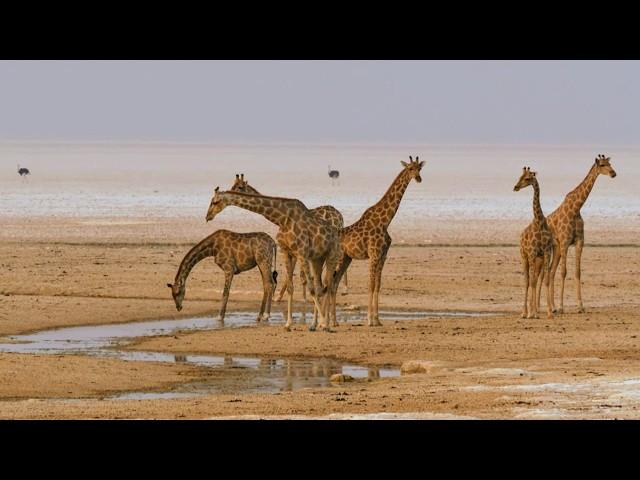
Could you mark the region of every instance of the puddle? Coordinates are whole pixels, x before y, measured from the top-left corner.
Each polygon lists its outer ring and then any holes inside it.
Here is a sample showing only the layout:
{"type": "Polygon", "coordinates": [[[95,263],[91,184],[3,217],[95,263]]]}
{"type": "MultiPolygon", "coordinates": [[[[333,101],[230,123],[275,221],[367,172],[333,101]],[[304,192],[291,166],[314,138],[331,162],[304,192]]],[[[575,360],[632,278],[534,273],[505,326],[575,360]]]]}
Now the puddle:
{"type": "MultiPolygon", "coordinates": [[[[6,339],[6,343],[0,343],[0,352],[41,354],[46,353],[60,354],[69,353],[94,353],[98,350],[112,347],[137,337],[168,335],[179,331],[212,330],[256,325],[256,314],[252,312],[240,312],[227,315],[224,322],[208,317],[199,317],[176,320],[145,321],[116,324],[73,327],[45,330],[31,334],[11,336],[6,339]]],[[[380,311],[381,319],[395,320],[431,317],[456,317],[497,315],[494,313],[466,312],[448,312],[426,311],[414,312],[380,311]]],[[[366,321],[366,312],[339,311],[339,318],[347,322],[366,321]]],[[[281,316],[275,315],[268,321],[269,325],[285,324],[281,316]]],[[[305,321],[306,315],[296,314],[293,320],[299,323],[305,321]]]]}
{"type": "Polygon", "coordinates": [[[129,392],[112,396],[106,399],[124,399],[131,400],[154,399],[172,399],[212,394],[273,393],[293,391],[305,388],[325,387],[331,385],[329,379],[332,375],[341,373],[360,379],[370,378],[372,379],[399,376],[399,370],[392,368],[365,367],[345,364],[336,360],[319,358],[313,359],[271,359],[246,357],[187,355],[174,356],[173,360],[164,357],[169,354],[157,354],[146,352],[126,352],[126,356],[117,355],[124,360],[151,361],[172,361],[208,367],[215,369],[211,379],[203,379],[178,386],[169,392],[129,392]]]}
{"type": "Polygon", "coordinates": [[[224,323],[212,318],[202,317],[174,320],[169,320],[134,322],[123,324],[115,324],[74,327],[46,330],[30,334],[11,336],[9,340],[17,343],[0,344],[0,352],[41,354],[46,353],[58,354],[71,353],[94,353],[98,350],[116,346],[121,343],[138,337],[162,335],[168,335],[180,331],[209,330],[238,327],[255,324],[255,313],[238,313],[226,318],[224,323]]]}
{"type": "MultiPolygon", "coordinates": [[[[371,379],[400,376],[400,369],[391,367],[385,368],[357,366],[323,358],[309,359],[282,359],[233,356],[179,355],[157,352],[125,351],[120,348],[140,337],[167,335],[196,330],[212,330],[256,325],[256,314],[252,312],[240,312],[227,315],[224,322],[208,317],[201,317],[173,320],[149,321],[52,329],[24,335],[11,336],[0,344],[0,352],[36,354],[80,354],[101,357],[116,358],[127,361],[142,361],[190,364],[214,369],[209,379],[174,386],[170,391],[148,392],[130,392],[109,397],[109,399],[172,399],[217,393],[273,393],[328,386],[330,377],[335,374],[344,374],[359,379],[367,378],[371,379]]],[[[391,311],[380,311],[381,320],[396,320],[432,317],[467,317],[496,315],[496,313],[420,311],[407,312],[391,311]]],[[[339,310],[340,319],[347,322],[366,322],[366,312],[347,310],[339,310]]],[[[276,314],[267,323],[273,325],[284,324],[283,317],[276,314]]],[[[304,322],[307,317],[305,313],[294,315],[294,320],[299,323],[304,322]]]]}
{"type": "MultiPolygon", "coordinates": [[[[211,374],[203,379],[175,386],[170,391],[132,392],[106,397],[110,399],[173,399],[217,393],[274,393],[309,388],[330,386],[329,378],[335,374],[349,375],[357,379],[371,379],[400,376],[400,369],[392,367],[367,367],[349,364],[332,359],[321,358],[287,359],[236,356],[190,355],[155,352],[121,350],[122,346],[139,337],[159,335],[168,335],[186,331],[241,327],[256,324],[254,313],[236,313],[228,316],[223,323],[212,318],[196,318],[63,328],[10,337],[10,343],[0,344],[0,352],[39,354],[77,354],[120,359],[126,361],[140,361],[190,364],[213,369],[211,374]]],[[[271,319],[270,323],[282,323],[271,319]]]]}

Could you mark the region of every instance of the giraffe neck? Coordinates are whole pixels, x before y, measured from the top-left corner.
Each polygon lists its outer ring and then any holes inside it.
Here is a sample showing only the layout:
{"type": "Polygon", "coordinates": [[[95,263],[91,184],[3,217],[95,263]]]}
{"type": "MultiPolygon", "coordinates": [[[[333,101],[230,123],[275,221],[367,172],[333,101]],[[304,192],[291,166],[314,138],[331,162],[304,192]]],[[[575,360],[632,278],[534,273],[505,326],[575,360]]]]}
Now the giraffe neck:
{"type": "Polygon", "coordinates": [[[185,289],[186,281],[191,271],[196,264],[205,258],[213,256],[217,253],[217,245],[215,239],[215,233],[200,242],[187,253],[180,265],[174,283],[185,289]]]}
{"type": "Polygon", "coordinates": [[[569,203],[569,209],[572,213],[577,214],[586,201],[593,187],[598,176],[598,173],[594,164],[591,168],[584,180],[571,192],[566,197],[567,199],[571,198],[575,201],[569,203]]]}
{"type": "Polygon", "coordinates": [[[534,190],[533,201],[533,210],[534,218],[537,223],[542,223],[545,221],[545,217],[541,208],[540,201],[540,191],[538,183],[536,179],[532,184],[534,190]]]}
{"type": "Polygon", "coordinates": [[[244,193],[248,193],[256,195],[261,195],[261,193],[251,186],[247,184],[245,186],[246,192],[244,193]]]}
{"type": "Polygon", "coordinates": [[[386,227],[390,224],[398,209],[406,189],[412,178],[410,170],[404,169],[396,178],[379,202],[378,202],[367,211],[371,214],[376,214],[380,218],[380,222],[386,227]]]}
{"type": "Polygon", "coordinates": [[[232,192],[228,191],[221,194],[227,205],[231,205],[260,214],[271,222],[281,227],[295,212],[307,208],[300,201],[293,199],[263,196],[237,192],[232,192]]]}

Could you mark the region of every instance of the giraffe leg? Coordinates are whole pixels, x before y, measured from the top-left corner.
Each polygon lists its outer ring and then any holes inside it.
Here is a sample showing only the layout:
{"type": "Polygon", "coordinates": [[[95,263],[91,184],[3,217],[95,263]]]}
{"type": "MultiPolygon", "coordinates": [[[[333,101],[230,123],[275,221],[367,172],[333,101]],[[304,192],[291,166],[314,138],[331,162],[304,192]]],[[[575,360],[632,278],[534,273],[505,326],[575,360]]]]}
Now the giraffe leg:
{"type": "Polygon", "coordinates": [[[541,270],[542,269],[543,259],[542,257],[535,257],[533,260],[533,269],[529,271],[531,278],[531,297],[529,313],[529,318],[538,318],[537,299],[536,295],[538,290],[537,289],[537,285],[541,270]]]}
{"type": "Polygon", "coordinates": [[[558,313],[562,314],[564,311],[563,305],[564,295],[564,290],[567,271],[566,265],[567,261],[568,247],[564,251],[560,260],[561,264],[561,278],[560,291],[559,306],[558,313]]]}
{"type": "Polygon", "coordinates": [[[379,260],[376,269],[376,282],[374,288],[374,326],[380,326],[382,325],[379,319],[379,294],[381,286],[381,278],[384,265],[386,260],[388,248],[383,254],[379,260]]]}
{"type": "Polygon", "coordinates": [[[270,296],[274,289],[274,284],[273,279],[271,273],[271,262],[263,261],[258,264],[258,267],[261,273],[263,286],[263,297],[261,306],[260,311],[258,315],[257,320],[259,322],[263,320],[268,320],[269,315],[268,312],[265,318],[264,314],[268,304],[270,311],[270,306],[271,300],[270,296]]]}
{"type": "Polygon", "coordinates": [[[271,281],[271,283],[268,300],[267,303],[267,307],[266,314],[263,319],[265,320],[269,320],[270,318],[272,304],[276,289],[277,285],[277,283],[273,278],[271,274],[269,277],[271,281]]]}
{"type": "Polygon", "coordinates": [[[293,296],[294,290],[293,277],[294,257],[288,254],[287,254],[285,258],[286,281],[285,281],[288,294],[287,313],[287,320],[285,326],[285,331],[290,331],[293,320],[292,312],[293,304],[293,296]]]}
{"type": "Polygon", "coordinates": [[[545,256],[543,260],[542,266],[540,270],[539,275],[537,279],[536,290],[536,301],[535,299],[536,305],[536,312],[539,312],[540,308],[541,293],[542,289],[543,282],[545,269],[544,268],[545,262],[547,257],[545,256]]]}
{"type": "MultiPolygon", "coordinates": [[[[321,299],[319,303],[320,303],[326,323],[323,323],[322,329],[328,332],[330,322],[331,322],[329,313],[330,303],[330,297],[329,288],[332,288],[328,274],[325,274],[324,281],[322,275],[324,262],[321,260],[311,262],[313,277],[321,280],[321,290],[315,297],[321,299]]],[[[318,313],[317,309],[314,309],[314,321],[315,323],[318,313]]],[[[331,267],[327,263],[327,269],[331,267]]]]}
{"type": "Polygon", "coordinates": [[[369,266],[369,283],[368,288],[369,292],[368,311],[368,315],[367,320],[368,326],[372,326],[376,325],[375,316],[375,312],[373,306],[373,302],[375,289],[377,269],[379,258],[374,257],[370,255],[369,266]]]}
{"type": "Polygon", "coordinates": [[[302,270],[301,270],[300,274],[303,294],[303,299],[306,303],[307,299],[307,285],[308,281],[302,270]]]}
{"type": "Polygon", "coordinates": [[[346,254],[343,254],[342,258],[338,264],[334,278],[333,289],[334,301],[332,307],[332,312],[333,316],[337,319],[337,315],[335,302],[335,298],[337,295],[337,289],[339,285],[341,279],[344,274],[346,279],[346,274],[352,260],[353,259],[346,254]]]}
{"type": "Polygon", "coordinates": [[[324,282],[326,286],[327,296],[326,300],[327,310],[327,314],[330,318],[330,322],[331,326],[336,327],[338,326],[336,312],[336,297],[338,284],[335,283],[336,277],[336,271],[338,264],[342,257],[341,248],[335,251],[332,251],[325,264],[325,278],[324,282]]]}
{"type": "Polygon", "coordinates": [[[550,270],[550,293],[552,308],[553,313],[557,313],[557,310],[555,306],[554,289],[554,282],[556,271],[558,267],[560,259],[560,252],[561,248],[557,243],[554,247],[553,255],[550,270]]]}
{"type": "Polygon", "coordinates": [[[344,283],[344,289],[342,293],[344,295],[348,294],[349,287],[348,286],[348,279],[347,272],[345,269],[344,276],[344,280],[343,285],[344,283]]]}
{"type": "Polygon", "coordinates": [[[276,297],[276,302],[278,302],[282,301],[285,291],[287,291],[288,284],[287,279],[285,279],[279,293],[277,299],[276,297]]]}
{"type": "MultiPolygon", "coordinates": [[[[275,300],[279,303],[282,299],[285,291],[288,291],[288,274],[287,277],[284,282],[279,293],[279,297],[275,300]]],[[[295,257],[293,257],[292,264],[292,276],[295,269],[296,261],[295,257]]]]}
{"type": "MultiPolygon", "coordinates": [[[[553,318],[553,311],[550,294],[549,274],[550,264],[552,256],[552,252],[546,250],[543,262],[543,277],[545,285],[547,302],[547,318],[553,318]]],[[[538,301],[539,304],[539,298],[538,301]]]]}
{"type": "MultiPolygon", "coordinates": [[[[306,306],[307,300],[306,294],[307,288],[307,278],[301,270],[301,280],[303,291],[303,298],[306,306]]],[[[312,324],[314,327],[314,329],[317,328],[318,320],[318,310],[315,304],[313,304],[313,317],[312,324]]],[[[310,288],[310,293],[313,293],[313,287],[310,288]]]]}
{"type": "MultiPolygon", "coordinates": [[[[320,319],[320,323],[323,325],[323,329],[328,329],[328,324],[326,323],[326,319],[324,315],[324,311],[320,304],[318,294],[320,292],[322,292],[322,287],[320,279],[317,276],[313,275],[309,264],[310,262],[304,258],[300,258],[301,269],[303,269],[304,273],[308,279],[313,279],[314,286],[314,290],[311,296],[315,307],[318,309],[320,319]]],[[[310,327],[310,331],[315,331],[317,324],[312,324],[310,327]]]]}
{"type": "MultiPolygon", "coordinates": [[[[302,313],[302,317],[304,322],[306,322],[306,312],[308,299],[307,296],[307,279],[302,269],[300,271],[300,276],[302,288],[302,294],[304,307],[302,313]]],[[[314,306],[314,321],[313,319],[314,325],[317,321],[317,314],[314,306]]]]}
{"type": "Polygon", "coordinates": [[[584,244],[584,238],[580,238],[576,240],[575,259],[576,290],[578,303],[578,313],[584,313],[585,311],[582,300],[581,291],[581,257],[584,244]]]}
{"type": "MultiPolygon", "coordinates": [[[[548,280],[551,262],[553,257],[553,253],[552,249],[548,250],[545,250],[543,257],[543,261],[541,270],[538,278],[536,298],[536,309],[538,312],[540,311],[541,293],[544,283],[545,289],[549,284],[548,280]]],[[[545,293],[547,295],[547,299],[549,302],[549,293],[548,288],[545,293]]],[[[552,318],[552,315],[549,317],[552,318]]]]}
{"type": "Polygon", "coordinates": [[[527,303],[528,301],[529,279],[530,281],[529,272],[529,263],[528,258],[523,255],[522,258],[522,263],[524,275],[525,283],[525,287],[524,292],[525,290],[523,310],[521,316],[523,318],[527,318],[528,314],[528,307],[527,303]]]}
{"type": "Polygon", "coordinates": [[[234,275],[232,271],[225,271],[225,284],[223,292],[223,296],[221,308],[220,313],[220,321],[223,322],[224,320],[228,300],[230,291],[231,283],[234,275]]]}

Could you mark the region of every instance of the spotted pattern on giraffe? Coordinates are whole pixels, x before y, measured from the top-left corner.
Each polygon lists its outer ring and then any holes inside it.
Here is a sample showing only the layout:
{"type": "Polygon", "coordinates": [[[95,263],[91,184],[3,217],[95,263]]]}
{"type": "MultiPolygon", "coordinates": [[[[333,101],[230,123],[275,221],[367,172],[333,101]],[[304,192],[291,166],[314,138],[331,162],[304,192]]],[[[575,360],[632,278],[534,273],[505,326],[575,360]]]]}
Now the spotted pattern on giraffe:
{"type": "Polygon", "coordinates": [[[186,289],[186,281],[191,271],[198,262],[209,257],[214,257],[216,264],[221,268],[225,275],[225,283],[219,319],[224,320],[232,280],[234,275],[253,269],[257,266],[261,273],[264,293],[261,308],[256,321],[268,320],[270,314],[272,299],[276,286],[277,277],[276,266],[276,260],[277,248],[276,243],[270,236],[263,232],[239,233],[221,229],[208,236],[191,249],[184,257],[179,267],[173,284],[166,284],[171,290],[177,310],[181,311],[186,289]]]}

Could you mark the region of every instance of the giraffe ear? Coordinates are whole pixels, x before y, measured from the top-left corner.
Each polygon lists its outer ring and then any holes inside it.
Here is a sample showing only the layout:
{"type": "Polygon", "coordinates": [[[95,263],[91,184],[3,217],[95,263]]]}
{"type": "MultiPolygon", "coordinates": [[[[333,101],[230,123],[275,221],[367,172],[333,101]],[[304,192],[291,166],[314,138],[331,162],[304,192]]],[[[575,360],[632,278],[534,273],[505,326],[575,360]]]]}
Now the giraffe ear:
{"type": "Polygon", "coordinates": [[[408,168],[409,163],[408,165],[405,161],[401,161],[402,166],[406,168],[407,166],[408,168]]]}
{"type": "Polygon", "coordinates": [[[420,161],[419,163],[419,167],[422,168],[424,166],[425,162],[426,161],[420,161]]]}

